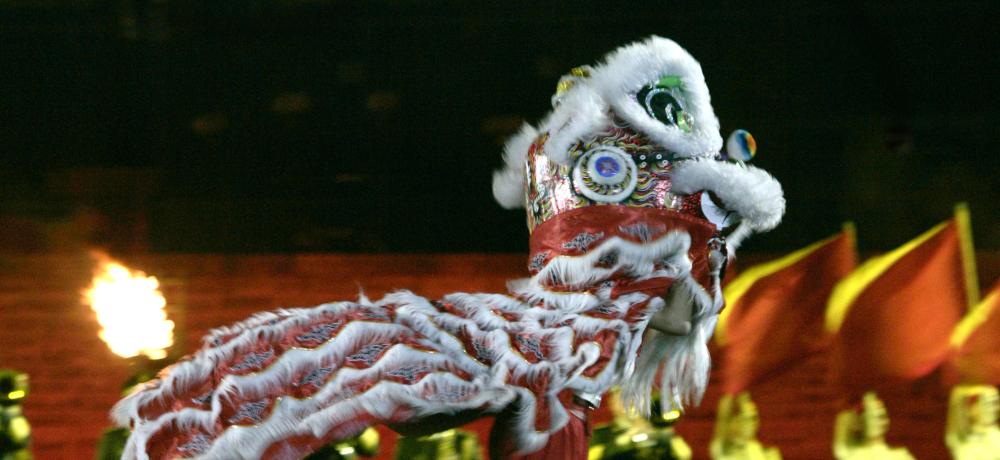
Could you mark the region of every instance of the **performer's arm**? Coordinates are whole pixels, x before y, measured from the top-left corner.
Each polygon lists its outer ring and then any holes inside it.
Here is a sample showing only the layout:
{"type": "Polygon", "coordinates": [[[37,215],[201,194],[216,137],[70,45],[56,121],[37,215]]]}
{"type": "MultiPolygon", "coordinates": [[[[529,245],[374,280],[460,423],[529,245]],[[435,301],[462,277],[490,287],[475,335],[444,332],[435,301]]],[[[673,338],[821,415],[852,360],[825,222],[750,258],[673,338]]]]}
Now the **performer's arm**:
{"type": "Polygon", "coordinates": [[[724,394],[720,400],[717,411],[714,435],[709,445],[710,454],[713,459],[720,459],[724,458],[725,451],[724,447],[728,436],[728,430],[729,420],[731,416],[733,397],[731,394],[724,394]]]}
{"type": "Polygon", "coordinates": [[[946,422],[945,441],[948,448],[953,451],[961,444],[962,432],[961,422],[965,417],[963,399],[963,393],[959,387],[954,387],[950,394],[948,410],[946,422]]]}
{"type": "Polygon", "coordinates": [[[833,440],[833,448],[834,458],[840,460],[847,459],[851,452],[850,440],[857,416],[853,411],[845,410],[838,414],[835,422],[833,440]]]}

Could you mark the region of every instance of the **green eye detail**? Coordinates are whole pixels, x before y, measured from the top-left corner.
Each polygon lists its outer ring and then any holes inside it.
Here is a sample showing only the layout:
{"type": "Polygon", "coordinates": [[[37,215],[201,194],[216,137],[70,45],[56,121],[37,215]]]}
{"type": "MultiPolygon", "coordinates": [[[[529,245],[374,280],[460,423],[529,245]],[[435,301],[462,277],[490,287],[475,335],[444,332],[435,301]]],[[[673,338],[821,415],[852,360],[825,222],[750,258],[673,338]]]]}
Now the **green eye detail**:
{"type": "Polygon", "coordinates": [[[680,77],[671,75],[661,77],[656,84],[657,87],[664,88],[671,88],[675,87],[679,88],[681,85],[681,81],[680,77]]]}
{"type": "Polygon", "coordinates": [[[693,119],[689,112],[684,110],[685,106],[681,79],[677,76],[668,75],[662,77],[657,81],[642,88],[636,95],[637,102],[641,104],[648,114],[662,123],[668,125],[675,126],[684,132],[690,132],[693,128],[693,119]]]}

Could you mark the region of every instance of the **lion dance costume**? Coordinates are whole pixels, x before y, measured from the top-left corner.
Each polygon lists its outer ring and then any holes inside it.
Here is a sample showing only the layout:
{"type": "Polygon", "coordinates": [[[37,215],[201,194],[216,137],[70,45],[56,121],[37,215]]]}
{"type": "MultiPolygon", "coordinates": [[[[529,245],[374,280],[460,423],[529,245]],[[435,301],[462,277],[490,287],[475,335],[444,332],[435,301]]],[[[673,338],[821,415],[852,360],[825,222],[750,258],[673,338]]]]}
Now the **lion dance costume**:
{"type": "Polygon", "coordinates": [[[698,402],[706,384],[709,362],[706,344],[723,303],[719,285],[726,261],[743,237],[776,226],[785,210],[781,187],[769,174],[740,162],[754,151],[753,139],[743,132],[730,138],[727,152],[722,152],[722,140],[699,63],[673,41],[655,36],[610,53],[601,64],[576,69],[560,81],[552,113],[536,127],[526,126],[505,146],[505,167],[494,175],[494,194],[503,207],[526,207],[530,238],[529,278],[511,281],[508,294],[456,293],[432,301],[408,292],[395,292],[374,303],[368,299],[262,313],[240,323],[211,331],[200,351],[169,368],[118,403],[112,412],[116,422],[133,430],[124,453],[127,458],[298,458],[324,444],[353,436],[375,423],[402,430],[494,414],[497,418],[490,445],[494,458],[587,458],[587,413],[613,385],[621,385],[626,404],[648,413],[651,390],[659,372],[664,405],[698,402]]]}

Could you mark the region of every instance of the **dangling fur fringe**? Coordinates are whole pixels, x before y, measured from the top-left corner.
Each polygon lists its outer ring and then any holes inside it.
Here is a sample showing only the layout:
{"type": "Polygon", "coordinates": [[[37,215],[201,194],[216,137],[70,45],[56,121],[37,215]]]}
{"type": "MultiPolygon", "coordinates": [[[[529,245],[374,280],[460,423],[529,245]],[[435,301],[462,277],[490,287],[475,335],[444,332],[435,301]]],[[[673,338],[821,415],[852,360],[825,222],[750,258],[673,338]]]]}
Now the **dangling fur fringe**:
{"type": "Polygon", "coordinates": [[[713,333],[721,300],[719,296],[711,304],[706,304],[698,294],[699,287],[690,277],[677,281],[686,289],[674,295],[684,295],[687,301],[698,307],[692,322],[692,331],[686,336],[672,336],[648,329],[635,367],[636,371],[623,382],[621,396],[627,412],[649,416],[651,408],[652,392],[656,375],[662,369],[660,385],[660,402],[663,412],[699,404],[706,389],[711,362],[707,342],[713,333]]]}

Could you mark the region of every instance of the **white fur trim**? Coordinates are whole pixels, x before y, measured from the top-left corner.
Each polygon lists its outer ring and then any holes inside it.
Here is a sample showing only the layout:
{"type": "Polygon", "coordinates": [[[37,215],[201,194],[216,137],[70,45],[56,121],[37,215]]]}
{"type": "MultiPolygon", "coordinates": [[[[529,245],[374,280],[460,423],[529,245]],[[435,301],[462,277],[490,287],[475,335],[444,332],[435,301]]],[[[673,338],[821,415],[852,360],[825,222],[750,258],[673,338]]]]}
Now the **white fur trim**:
{"type": "Polygon", "coordinates": [[[505,166],[494,174],[493,191],[498,202],[507,209],[524,206],[525,158],[529,147],[541,132],[548,133],[549,137],[543,147],[544,154],[555,163],[569,164],[568,151],[575,143],[587,140],[606,131],[612,124],[611,113],[617,114],[633,128],[647,136],[662,147],[683,158],[712,157],[721,149],[723,141],[719,132],[719,123],[712,108],[709,92],[699,63],[679,45],[669,39],[653,36],[645,40],[625,46],[607,55],[602,63],[590,68],[590,77],[575,78],[575,84],[566,92],[559,96],[559,102],[550,114],[538,124],[538,130],[527,124],[506,143],[504,155],[505,166]],[[686,98],[686,110],[692,115],[694,122],[692,132],[686,134],[678,128],[665,125],[650,117],[634,98],[635,92],[664,75],[672,75],[680,77],[686,98]]]}
{"type": "Polygon", "coordinates": [[[622,239],[616,236],[608,239],[586,254],[577,257],[559,256],[551,260],[534,278],[543,284],[557,284],[572,288],[583,287],[608,278],[617,273],[624,273],[632,277],[641,277],[653,275],[657,265],[665,266],[658,275],[674,278],[690,271],[691,263],[687,255],[690,244],[690,236],[684,231],[672,231],[654,241],[647,243],[638,243],[622,239]],[[615,265],[605,268],[594,267],[603,255],[616,251],[618,256],[615,265]]]}
{"type": "Polygon", "coordinates": [[[211,432],[219,423],[223,408],[236,401],[266,400],[307,371],[322,365],[335,371],[310,399],[277,398],[268,418],[255,425],[232,428],[217,436],[203,458],[234,458],[234,453],[254,459],[276,441],[297,433],[344,438],[365,428],[355,418],[364,412],[387,421],[398,410],[414,419],[431,414],[446,414],[474,408],[495,413],[514,403],[514,425],[510,429],[521,453],[534,452],[570,419],[557,397],[560,391],[569,390],[579,394],[601,394],[625,379],[632,382],[630,393],[641,407],[643,389],[648,396],[657,367],[664,366],[663,392],[665,400],[697,401],[703,391],[709,364],[705,341],[710,336],[721,301],[716,270],[711,294],[691,278],[687,252],[691,237],[680,231],[643,244],[612,238],[583,256],[557,258],[554,265],[530,279],[511,283],[513,295],[452,293],[441,300],[450,306],[445,311],[424,298],[402,290],[375,302],[339,303],[259,314],[234,326],[214,330],[199,353],[171,368],[158,384],[144,387],[116,405],[115,418],[121,424],[134,426],[125,457],[146,459],[146,442],[168,426],[211,432]],[[361,310],[380,311],[391,304],[396,310],[393,323],[356,321],[345,324],[335,336],[316,348],[285,350],[272,364],[256,373],[226,376],[212,392],[208,408],[186,408],[146,420],[139,415],[143,407],[189,396],[217,368],[269,341],[284,337],[323,317],[336,317],[361,310]],[[612,286],[594,285],[616,273],[638,280],[654,277],[674,277],[676,286],[668,300],[694,302],[693,333],[682,337],[649,335],[640,355],[638,351],[650,318],[665,305],[664,300],[638,291],[611,298],[612,286]],[[415,337],[428,351],[401,344],[392,345],[370,367],[358,369],[343,366],[344,358],[370,343],[390,343],[397,336],[415,337]],[[601,358],[600,344],[575,340],[609,330],[617,334],[608,364],[592,377],[582,375],[601,358]],[[406,365],[422,365],[435,371],[407,386],[377,377],[406,365]],[[537,362],[529,361],[511,341],[521,339],[523,333],[545,350],[537,362]],[[592,265],[609,249],[619,253],[619,264],[610,272],[592,265]],[[550,292],[546,283],[561,280],[590,288],[587,292],[550,292]],[[543,376],[550,383],[545,391],[536,393],[513,381],[536,381],[543,376]],[[491,365],[470,356],[459,336],[468,337],[491,365]],[[535,418],[542,404],[549,408],[550,424],[536,431],[535,418]],[[360,394],[348,394],[346,390],[360,380],[380,382],[360,394]],[[580,314],[599,306],[610,318],[580,314]],[[468,381],[456,376],[457,368],[472,377],[468,381]]]}
{"type": "Polygon", "coordinates": [[[540,131],[550,134],[543,147],[544,155],[554,162],[561,164],[569,164],[570,160],[568,153],[569,149],[576,143],[594,136],[605,131],[612,121],[608,116],[609,106],[602,98],[585,84],[579,84],[569,91],[558,108],[551,113],[548,118],[540,122],[540,131]]]}
{"type": "Polygon", "coordinates": [[[675,164],[673,171],[673,192],[687,194],[703,191],[712,191],[721,201],[720,206],[739,214],[743,223],[751,230],[758,232],[768,231],[778,225],[784,213],[785,201],[780,183],[768,173],[756,167],[707,159],[684,161],[675,164]]]}
{"type": "Polygon", "coordinates": [[[529,124],[524,123],[518,133],[506,142],[503,155],[504,167],[494,172],[493,179],[493,194],[498,203],[505,208],[512,209],[524,207],[525,195],[524,187],[526,178],[525,161],[528,150],[538,135],[537,130],[529,124]]]}
{"type": "Polygon", "coordinates": [[[665,411],[700,403],[708,382],[708,375],[711,365],[711,359],[706,342],[711,338],[722,303],[721,294],[716,287],[713,300],[694,279],[688,276],[675,283],[682,288],[672,292],[671,296],[680,296],[667,301],[686,301],[694,303],[696,307],[692,323],[692,332],[684,336],[667,335],[648,329],[636,362],[635,373],[626,377],[622,386],[622,399],[628,411],[649,416],[653,384],[658,371],[662,368],[660,387],[661,407],[665,411]]]}
{"type": "Polygon", "coordinates": [[[657,36],[653,36],[642,42],[630,44],[611,53],[602,64],[595,67],[587,83],[609,103],[616,114],[625,119],[631,127],[648,136],[657,143],[684,158],[711,157],[723,147],[719,124],[712,108],[709,92],[700,64],[678,44],[671,40],[657,36]],[[665,75],[672,75],[680,77],[686,101],[686,109],[695,120],[691,133],[685,133],[676,127],[664,125],[649,116],[633,96],[639,89],[665,75]]]}

